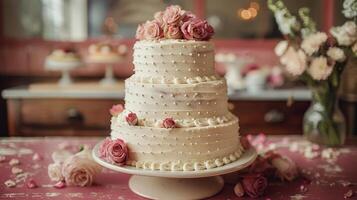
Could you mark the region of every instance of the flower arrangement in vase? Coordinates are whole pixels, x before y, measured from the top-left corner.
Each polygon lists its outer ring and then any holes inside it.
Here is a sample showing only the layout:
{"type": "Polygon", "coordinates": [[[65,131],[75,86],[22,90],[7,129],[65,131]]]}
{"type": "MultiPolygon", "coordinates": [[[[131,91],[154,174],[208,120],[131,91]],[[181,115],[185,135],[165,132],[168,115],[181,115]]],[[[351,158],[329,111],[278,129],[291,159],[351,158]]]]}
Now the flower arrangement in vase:
{"type": "Polygon", "coordinates": [[[329,33],[319,32],[316,28],[316,24],[309,15],[310,11],[308,8],[299,8],[297,16],[293,15],[284,4],[282,0],[268,0],[268,6],[274,14],[277,23],[280,30],[284,36],[285,40],[278,43],[275,49],[275,53],[279,56],[281,64],[285,66],[286,71],[293,76],[297,77],[307,84],[312,93],[312,102],[310,108],[305,112],[303,123],[303,129],[305,137],[310,140],[317,143],[332,146],[342,145],[345,140],[346,130],[344,117],[339,109],[338,104],[337,92],[340,84],[341,75],[347,63],[357,57],[357,27],[356,23],[357,15],[357,0],[345,0],[343,4],[344,9],[343,13],[348,20],[341,26],[331,28],[329,33]]]}

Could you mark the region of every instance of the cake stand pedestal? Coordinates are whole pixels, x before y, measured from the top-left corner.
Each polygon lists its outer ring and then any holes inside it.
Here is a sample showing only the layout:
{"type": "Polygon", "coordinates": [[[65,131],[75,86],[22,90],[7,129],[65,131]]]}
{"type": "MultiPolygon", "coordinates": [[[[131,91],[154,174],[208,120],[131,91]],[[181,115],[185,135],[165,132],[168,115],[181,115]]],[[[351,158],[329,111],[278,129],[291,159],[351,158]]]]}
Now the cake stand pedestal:
{"type": "Polygon", "coordinates": [[[238,171],[243,169],[251,164],[256,159],[257,155],[256,151],[253,148],[246,150],[238,160],[223,166],[211,169],[199,171],[159,171],[140,169],[129,166],[118,166],[107,162],[101,158],[99,156],[98,150],[101,142],[94,147],[92,154],[95,161],[101,165],[112,170],[133,175],[129,181],[129,188],[135,193],[141,196],[152,199],[169,199],[173,200],[201,199],[210,197],[221,191],[224,185],[223,179],[220,175],[238,171]]]}
{"type": "Polygon", "coordinates": [[[107,64],[105,67],[105,76],[100,82],[100,84],[105,85],[114,85],[116,82],[116,80],[114,76],[113,68],[113,64],[107,64]]]}
{"type": "Polygon", "coordinates": [[[78,61],[70,62],[60,62],[56,61],[46,60],[45,62],[45,66],[47,70],[56,71],[61,71],[62,74],[60,79],[57,83],[61,86],[67,86],[73,83],[73,79],[72,81],[70,74],[70,71],[81,66],[82,64],[82,63],[78,61]]]}

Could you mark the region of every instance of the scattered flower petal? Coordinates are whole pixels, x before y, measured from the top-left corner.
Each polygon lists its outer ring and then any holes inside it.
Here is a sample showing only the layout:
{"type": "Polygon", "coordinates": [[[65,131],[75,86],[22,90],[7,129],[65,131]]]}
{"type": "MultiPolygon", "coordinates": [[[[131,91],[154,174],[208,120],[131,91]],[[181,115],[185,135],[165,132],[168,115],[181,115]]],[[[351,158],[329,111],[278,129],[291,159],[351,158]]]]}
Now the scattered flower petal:
{"type": "Polygon", "coordinates": [[[344,197],[345,199],[350,198],[353,196],[353,191],[352,190],[348,190],[344,195],[344,197]]]}
{"type": "Polygon", "coordinates": [[[5,161],[6,159],[6,157],[4,156],[0,156],[0,163],[5,161]]]}
{"type": "Polygon", "coordinates": [[[18,174],[23,173],[23,170],[22,169],[17,167],[13,167],[11,170],[12,174],[18,174]]]}
{"type": "Polygon", "coordinates": [[[16,183],[12,180],[8,180],[3,183],[7,186],[6,187],[12,188],[10,187],[15,187],[16,185],[16,183]]]}
{"type": "Polygon", "coordinates": [[[37,161],[42,160],[42,157],[37,153],[35,153],[32,158],[32,160],[37,161]]]}
{"type": "Polygon", "coordinates": [[[36,188],[38,187],[37,183],[32,179],[30,179],[26,184],[27,188],[31,189],[36,188]]]}
{"type": "Polygon", "coordinates": [[[64,181],[60,181],[55,184],[54,185],[55,188],[61,189],[65,187],[66,187],[66,185],[64,181]]]}
{"type": "Polygon", "coordinates": [[[243,197],[244,195],[244,190],[242,185],[239,181],[235,186],[234,189],[234,193],[239,197],[243,197]]]}
{"type": "Polygon", "coordinates": [[[16,165],[20,164],[20,161],[17,159],[13,159],[15,158],[11,159],[9,162],[9,165],[13,166],[16,165]]]}

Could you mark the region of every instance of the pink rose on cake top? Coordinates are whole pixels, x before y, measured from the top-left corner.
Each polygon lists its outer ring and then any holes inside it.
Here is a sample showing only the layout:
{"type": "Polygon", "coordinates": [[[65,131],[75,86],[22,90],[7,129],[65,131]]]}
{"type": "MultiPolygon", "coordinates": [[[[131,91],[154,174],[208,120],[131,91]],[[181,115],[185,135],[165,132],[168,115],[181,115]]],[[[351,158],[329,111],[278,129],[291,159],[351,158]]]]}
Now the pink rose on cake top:
{"type": "Polygon", "coordinates": [[[207,21],[199,18],[195,15],[190,12],[184,10],[179,6],[173,5],[166,8],[165,11],[161,11],[154,14],[154,19],[139,25],[135,35],[138,40],[148,40],[171,39],[183,39],[190,40],[207,41],[213,36],[214,32],[213,26],[209,25],[207,21]]]}

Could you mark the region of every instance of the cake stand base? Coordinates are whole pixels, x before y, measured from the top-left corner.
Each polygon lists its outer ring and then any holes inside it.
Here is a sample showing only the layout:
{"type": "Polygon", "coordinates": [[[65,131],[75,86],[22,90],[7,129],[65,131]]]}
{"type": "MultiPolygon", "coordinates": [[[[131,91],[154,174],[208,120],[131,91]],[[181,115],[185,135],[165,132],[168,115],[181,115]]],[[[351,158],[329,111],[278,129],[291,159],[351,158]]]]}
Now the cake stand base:
{"type": "Polygon", "coordinates": [[[135,193],[141,196],[152,199],[203,199],[215,195],[223,188],[224,182],[223,178],[220,175],[236,172],[245,168],[252,164],[257,157],[257,153],[254,148],[246,149],[239,159],[231,163],[218,167],[210,169],[197,171],[165,171],[142,169],[129,166],[119,166],[108,162],[99,156],[99,148],[103,140],[95,145],[92,152],[93,158],[96,162],[104,167],[115,171],[134,175],[129,179],[129,188],[135,193]]]}
{"type": "Polygon", "coordinates": [[[73,82],[70,75],[68,70],[63,70],[62,73],[62,75],[58,83],[61,86],[67,86],[73,83],[73,82]]]}
{"type": "Polygon", "coordinates": [[[223,179],[219,176],[210,177],[202,178],[195,178],[189,179],[154,177],[134,175],[129,179],[129,186],[132,191],[137,194],[144,197],[152,199],[167,199],[176,200],[201,199],[210,197],[216,194],[221,191],[224,185],[223,179]]]}

